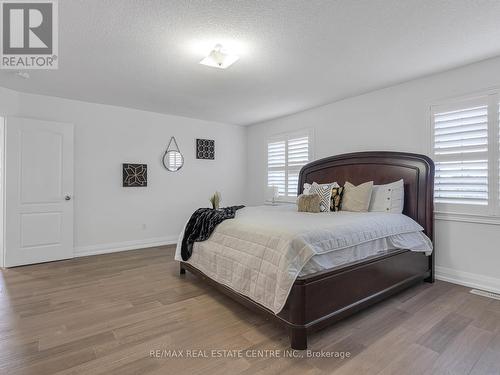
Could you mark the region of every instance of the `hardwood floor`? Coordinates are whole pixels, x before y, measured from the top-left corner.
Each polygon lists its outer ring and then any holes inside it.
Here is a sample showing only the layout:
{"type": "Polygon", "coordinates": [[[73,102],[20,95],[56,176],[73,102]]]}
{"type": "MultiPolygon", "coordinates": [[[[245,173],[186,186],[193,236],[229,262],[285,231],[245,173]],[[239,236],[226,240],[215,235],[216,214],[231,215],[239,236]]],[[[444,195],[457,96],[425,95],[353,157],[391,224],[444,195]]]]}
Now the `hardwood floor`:
{"type": "MultiPolygon", "coordinates": [[[[97,256],[2,270],[0,281],[0,374],[234,374],[328,374],[500,374],[500,301],[469,294],[466,288],[443,282],[419,285],[314,335],[309,339],[309,349],[317,355],[322,353],[349,352],[350,358],[294,358],[289,356],[287,333],[210,288],[190,274],[180,277],[171,246],[97,256]],[[227,355],[221,358],[186,358],[189,349],[191,354],[227,355]],[[172,358],[174,352],[183,354],[184,358],[172,358]]],[[[296,352],[306,357],[307,352],[296,352]]]]}

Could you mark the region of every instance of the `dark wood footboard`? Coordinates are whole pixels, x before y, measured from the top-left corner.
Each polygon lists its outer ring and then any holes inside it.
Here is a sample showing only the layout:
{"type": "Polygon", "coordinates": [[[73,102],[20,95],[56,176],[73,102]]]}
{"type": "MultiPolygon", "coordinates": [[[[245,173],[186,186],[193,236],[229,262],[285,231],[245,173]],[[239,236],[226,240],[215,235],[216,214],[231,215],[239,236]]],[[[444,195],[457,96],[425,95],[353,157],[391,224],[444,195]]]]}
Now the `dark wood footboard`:
{"type": "Polygon", "coordinates": [[[290,336],[293,349],[304,349],[307,345],[306,337],[303,332],[311,333],[340,320],[425,279],[431,275],[428,266],[428,258],[423,254],[403,250],[389,255],[351,264],[347,267],[342,267],[300,278],[295,282],[284,309],[279,315],[292,324],[291,330],[296,332],[290,336]]]}

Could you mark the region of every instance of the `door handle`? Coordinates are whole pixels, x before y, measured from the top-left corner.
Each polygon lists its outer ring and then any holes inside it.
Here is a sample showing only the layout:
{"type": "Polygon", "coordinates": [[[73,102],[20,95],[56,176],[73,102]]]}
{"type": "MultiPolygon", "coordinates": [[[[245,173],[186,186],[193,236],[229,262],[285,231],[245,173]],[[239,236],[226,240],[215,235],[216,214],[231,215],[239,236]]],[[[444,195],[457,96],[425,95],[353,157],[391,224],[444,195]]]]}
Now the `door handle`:
{"type": "Polygon", "coordinates": [[[64,199],[67,201],[70,201],[71,200],[71,196],[69,195],[65,195],[64,199]]]}

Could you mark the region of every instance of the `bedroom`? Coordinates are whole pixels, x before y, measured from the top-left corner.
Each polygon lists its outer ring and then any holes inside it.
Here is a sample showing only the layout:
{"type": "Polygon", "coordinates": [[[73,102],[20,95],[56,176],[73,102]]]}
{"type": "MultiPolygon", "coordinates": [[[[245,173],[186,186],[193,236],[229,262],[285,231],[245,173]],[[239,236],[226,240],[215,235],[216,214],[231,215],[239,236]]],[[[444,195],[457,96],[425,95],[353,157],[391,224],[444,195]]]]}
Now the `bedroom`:
{"type": "Polygon", "coordinates": [[[500,256],[498,252],[500,213],[499,187],[500,3],[493,1],[143,1],[32,1],[25,3],[1,1],[3,15],[0,84],[1,185],[0,374],[122,374],[217,373],[414,374],[419,373],[500,374],[500,256]],[[192,226],[191,260],[179,263],[186,223],[199,207],[214,233],[192,226]],[[298,212],[297,198],[306,184],[320,183],[327,193],[302,194],[301,203],[314,212],[298,212]],[[395,240],[409,233],[388,231],[388,221],[394,228],[405,226],[415,236],[395,246],[395,240]],[[213,195],[220,199],[219,208],[244,205],[240,210],[211,210],[213,195]],[[313,236],[325,236],[324,249],[312,246],[313,236]],[[290,261],[294,250],[304,257],[290,261]]]}

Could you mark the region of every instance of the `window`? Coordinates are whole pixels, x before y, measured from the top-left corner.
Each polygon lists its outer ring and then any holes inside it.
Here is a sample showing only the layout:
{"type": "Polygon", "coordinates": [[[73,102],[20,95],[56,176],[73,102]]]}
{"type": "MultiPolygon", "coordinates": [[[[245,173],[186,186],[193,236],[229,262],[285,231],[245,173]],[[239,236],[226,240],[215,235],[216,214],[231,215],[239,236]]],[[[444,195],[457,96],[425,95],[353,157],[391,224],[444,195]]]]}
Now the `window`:
{"type": "Polygon", "coordinates": [[[295,198],[297,194],[298,180],[300,169],[311,160],[311,156],[310,131],[302,131],[286,134],[278,135],[269,139],[267,143],[268,176],[267,181],[267,186],[276,186],[278,189],[278,194],[281,199],[291,198],[295,198]]]}
{"type": "Polygon", "coordinates": [[[487,216],[500,216],[499,204],[500,200],[499,161],[500,152],[499,123],[499,98],[498,93],[491,93],[486,95],[459,101],[449,104],[431,107],[432,137],[432,152],[436,167],[434,197],[435,195],[436,211],[445,213],[487,216]]]}

